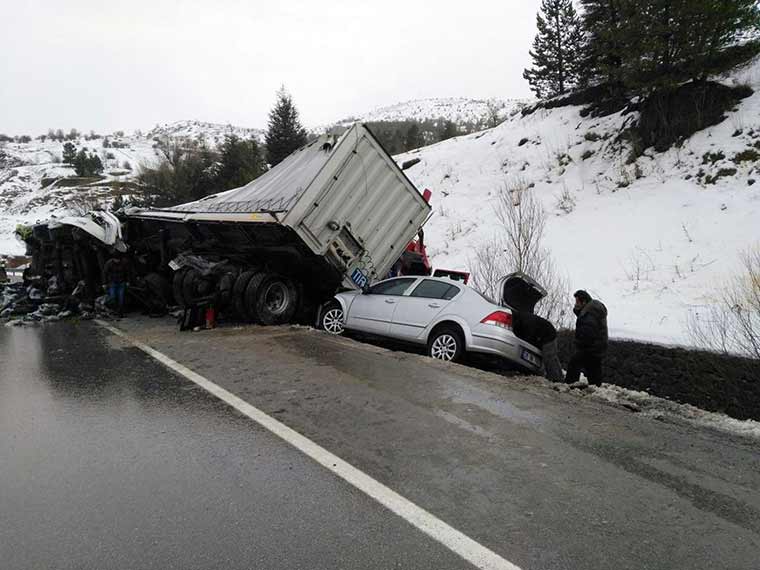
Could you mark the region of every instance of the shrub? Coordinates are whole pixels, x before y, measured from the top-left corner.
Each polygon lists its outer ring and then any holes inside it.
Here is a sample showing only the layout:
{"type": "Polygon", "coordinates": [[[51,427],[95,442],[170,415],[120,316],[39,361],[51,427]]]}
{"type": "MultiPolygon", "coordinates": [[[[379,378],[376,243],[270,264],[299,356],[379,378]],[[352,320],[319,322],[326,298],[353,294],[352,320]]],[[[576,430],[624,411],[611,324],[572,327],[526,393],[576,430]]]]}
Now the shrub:
{"type": "Polygon", "coordinates": [[[719,123],[725,119],[724,113],[735,105],[740,100],[750,96],[753,92],[751,88],[744,86],[730,87],[710,81],[688,83],[672,88],[656,90],[643,100],[638,106],[640,114],[638,122],[632,129],[638,142],[639,154],[645,149],[653,146],[656,151],[661,152],[666,150],[674,144],[684,140],[696,132],[705,128],[719,123]]]}
{"type": "Polygon", "coordinates": [[[760,153],[756,150],[752,148],[748,148],[740,152],[735,155],[732,160],[735,164],[739,164],[745,162],[754,162],[760,160],[760,153]]]}
{"type": "Polygon", "coordinates": [[[697,345],[710,350],[726,353],[736,353],[745,355],[755,359],[760,359],[760,244],[756,244],[753,248],[742,254],[740,271],[718,290],[715,297],[717,301],[711,305],[701,314],[692,314],[688,324],[688,331],[692,339],[697,345]]]}
{"type": "Polygon", "coordinates": [[[702,157],[702,164],[715,164],[717,161],[725,159],[725,154],[721,151],[716,152],[706,152],[702,157]]]}
{"type": "Polygon", "coordinates": [[[714,175],[707,175],[703,181],[707,184],[714,184],[721,178],[735,175],[738,172],[736,168],[722,168],[714,175]]]}
{"type": "Polygon", "coordinates": [[[559,328],[566,328],[569,324],[569,313],[566,308],[570,294],[568,282],[557,271],[550,253],[543,245],[543,237],[546,221],[546,215],[540,202],[521,178],[506,183],[499,191],[495,212],[499,222],[496,227],[496,234],[493,239],[475,248],[475,258],[469,262],[473,278],[473,287],[491,299],[498,300],[500,293],[495,289],[499,278],[515,271],[521,271],[535,279],[547,289],[548,295],[536,305],[536,312],[551,321],[559,328]]]}
{"type": "Polygon", "coordinates": [[[593,156],[594,152],[593,150],[587,149],[582,153],[581,158],[583,160],[585,160],[593,156]]]}
{"type": "Polygon", "coordinates": [[[576,203],[575,199],[567,187],[563,185],[563,189],[562,193],[558,196],[556,204],[557,208],[566,214],[570,213],[575,209],[576,203]]]}
{"type": "Polygon", "coordinates": [[[602,136],[592,131],[591,131],[584,133],[584,139],[587,141],[594,142],[598,141],[602,139],[602,136]]]}

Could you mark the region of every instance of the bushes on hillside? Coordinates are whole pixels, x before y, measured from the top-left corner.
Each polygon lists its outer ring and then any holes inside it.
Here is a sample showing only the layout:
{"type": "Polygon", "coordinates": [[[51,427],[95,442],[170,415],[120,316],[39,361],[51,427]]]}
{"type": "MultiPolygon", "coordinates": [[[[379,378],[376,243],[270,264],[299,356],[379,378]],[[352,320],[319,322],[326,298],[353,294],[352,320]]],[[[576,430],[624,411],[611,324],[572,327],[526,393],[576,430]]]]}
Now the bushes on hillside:
{"type": "Polygon", "coordinates": [[[261,175],[265,170],[262,150],[255,139],[244,140],[234,135],[227,135],[217,151],[213,151],[201,140],[192,142],[172,140],[158,142],[156,148],[161,158],[158,166],[141,169],[137,179],[145,191],[146,203],[156,206],[163,206],[196,200],[210,194],[226,190],[246,184],[261,175]]]}

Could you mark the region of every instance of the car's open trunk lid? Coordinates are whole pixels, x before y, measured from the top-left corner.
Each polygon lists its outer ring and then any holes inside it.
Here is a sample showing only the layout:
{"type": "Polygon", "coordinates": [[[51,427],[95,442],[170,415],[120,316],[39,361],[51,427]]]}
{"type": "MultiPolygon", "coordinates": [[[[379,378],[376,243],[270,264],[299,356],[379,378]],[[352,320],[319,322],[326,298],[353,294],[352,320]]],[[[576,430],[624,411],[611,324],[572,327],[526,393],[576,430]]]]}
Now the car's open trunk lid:
{"type": "Polygon", "coordinates": [[[521,272],[515,272],[502,278],[498,289],[501,293],[500,303],[516,310],[533,313],[537,303],[547,295],[546,290],[532,278],[521,272]]]}

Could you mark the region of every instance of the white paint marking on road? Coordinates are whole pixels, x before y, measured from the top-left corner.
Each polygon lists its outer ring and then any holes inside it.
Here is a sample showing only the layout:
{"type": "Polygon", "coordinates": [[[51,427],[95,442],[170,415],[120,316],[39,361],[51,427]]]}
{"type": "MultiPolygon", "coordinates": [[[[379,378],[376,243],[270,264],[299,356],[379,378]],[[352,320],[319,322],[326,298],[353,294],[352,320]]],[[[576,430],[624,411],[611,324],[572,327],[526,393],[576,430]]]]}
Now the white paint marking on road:
{"type": "Polygon", "coordinates": [[[520,570],[520,568],[447,524],[394,491],[320,446],[242,399],[174,360],[101,320],[94,321],[117,336],[125,339],[164,365],[222,400],[263,427],[370,497],[476,567],[483,570],[520,570]]]}

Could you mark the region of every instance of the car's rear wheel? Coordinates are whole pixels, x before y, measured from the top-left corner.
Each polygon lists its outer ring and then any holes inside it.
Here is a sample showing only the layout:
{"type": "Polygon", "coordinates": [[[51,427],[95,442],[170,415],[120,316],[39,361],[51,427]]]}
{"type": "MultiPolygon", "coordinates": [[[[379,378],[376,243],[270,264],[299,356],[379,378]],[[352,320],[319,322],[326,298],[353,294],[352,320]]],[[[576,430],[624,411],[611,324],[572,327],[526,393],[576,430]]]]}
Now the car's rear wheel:
{"type": "Polygon", "coordinates": [[[446,326],[436,329],[429,338],[428,343],[428,355],[436,359],[451,362],[460,362],[465,352],[464,340],[459,330],[453,327],[446,326]]]}
{"type": "Polygon", "coordinates": [[[320,324],[321,328],[331,334],[338,335],[342,334],[345,329],[345,316],[342,306],[337,301],[333,301],[326,306],[320,318],[320,324]]]}

